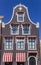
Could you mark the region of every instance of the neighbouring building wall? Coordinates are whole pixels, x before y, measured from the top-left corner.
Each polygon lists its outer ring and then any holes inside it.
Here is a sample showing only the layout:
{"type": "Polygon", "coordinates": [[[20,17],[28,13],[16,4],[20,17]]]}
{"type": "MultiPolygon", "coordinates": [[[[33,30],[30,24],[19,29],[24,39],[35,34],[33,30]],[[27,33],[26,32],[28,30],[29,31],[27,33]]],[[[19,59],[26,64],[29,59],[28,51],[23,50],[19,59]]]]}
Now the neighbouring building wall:
{"type": "Polygon", "coordinates": [[[2,21],[4,17],[2,16],[0,16],[0,65],[1,65],[1,59],[2,47],[2,21]]]}

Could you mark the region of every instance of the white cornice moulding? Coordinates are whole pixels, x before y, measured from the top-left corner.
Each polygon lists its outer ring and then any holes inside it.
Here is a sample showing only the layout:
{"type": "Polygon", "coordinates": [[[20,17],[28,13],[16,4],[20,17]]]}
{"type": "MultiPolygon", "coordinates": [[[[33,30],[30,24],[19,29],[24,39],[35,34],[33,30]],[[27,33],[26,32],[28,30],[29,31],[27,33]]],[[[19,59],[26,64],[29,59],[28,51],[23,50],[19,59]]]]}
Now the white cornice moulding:
{"type": "Polygon", "coordinates": [[[0,20],[0,23],[2,23],[2,20],[0,20]]]}
{"type": "Polygon", "coordinates": [[[37,28],[39,28],[39,22],[37,22],[36,27],[37,28]]]}
{"type": "Polygon", "coordinates": [[[5,26],[5,23],[3,21],[2,23],[2,28],[6,27],[5,26]]]}

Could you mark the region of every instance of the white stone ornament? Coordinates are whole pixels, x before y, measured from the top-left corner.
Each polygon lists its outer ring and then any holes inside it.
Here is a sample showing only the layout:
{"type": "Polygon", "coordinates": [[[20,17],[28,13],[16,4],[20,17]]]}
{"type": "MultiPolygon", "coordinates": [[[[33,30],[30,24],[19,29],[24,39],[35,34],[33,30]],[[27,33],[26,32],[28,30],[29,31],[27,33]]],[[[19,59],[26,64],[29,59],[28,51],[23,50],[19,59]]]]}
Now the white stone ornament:
{"type": "Polygon", "coordinates": [[[22,9],[22,7],[19,7],[20,12],[22,9]]]}
{"type": "Polygon", "coordinates": [[[2,23],[2,20],[0,20],[0,23],[2,23]]]}
{"type": "Polygon", "coordinates": [[[3,21],[2,23],[2,28],[6,27],[5,26],[5,23],[3,21]]]}
{"type": "Polygon", "coordinates": [[[22,5],[20,3],[19,8],[20,12],[22,9],[22,5]]]}
{"type": "Polygon", "coordinates": [[[37,28],[39,28],[39,22],[37,22],[36,27],[37,28]]]}

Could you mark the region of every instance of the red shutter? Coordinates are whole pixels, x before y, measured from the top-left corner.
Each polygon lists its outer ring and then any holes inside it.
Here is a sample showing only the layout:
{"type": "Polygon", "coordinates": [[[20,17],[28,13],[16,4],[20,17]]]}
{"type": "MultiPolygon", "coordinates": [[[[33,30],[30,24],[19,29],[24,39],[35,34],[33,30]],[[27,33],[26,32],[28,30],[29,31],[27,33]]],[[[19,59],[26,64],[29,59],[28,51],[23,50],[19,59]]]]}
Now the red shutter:
{"type": "Polygon", "coordinates": [[[26,61],[25,54],[26,53],[16,53],[16,62],[25,62],[26,61]]]}
{"type": "Polygon", "coordinates": [[[12,54],[14,53],[4,53],[3,56],[3,62],[12,62],[12,54]]]}

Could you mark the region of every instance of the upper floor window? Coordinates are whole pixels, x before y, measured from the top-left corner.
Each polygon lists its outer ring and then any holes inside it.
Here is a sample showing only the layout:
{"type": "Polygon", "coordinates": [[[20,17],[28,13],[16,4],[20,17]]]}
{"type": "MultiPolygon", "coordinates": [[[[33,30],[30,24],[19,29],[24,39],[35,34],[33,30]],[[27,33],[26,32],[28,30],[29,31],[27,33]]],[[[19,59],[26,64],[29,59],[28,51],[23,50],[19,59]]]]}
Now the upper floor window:
{"type": "Polygon", "coordinates": [[[4,49],[7,50],[13,50],[13,43],[12,38],[5,38],[4,49]]]}
{"type": "Polygon", "coordinates": [[[36,39],[34,38],[29,38],[28,41],[28,50],[36,50],[36,39]]]}
{"type": "Polygon", "coordinates": [[[25,43],[24,39],[16,39],[16,50],[24,50],[25,48],[25,43]]]}
{"type": "Polygon", "coordinates": [[[30,25],[25,24],[25,25],[22,26],[22,34],[26,35],[30,34],[30,25]]]}
{"type": "Polygon", "coordinates": [[[13,25],[11,25],[11,34],[16,35],[20,34],[19,33],[19,26],[15,24],[13,25]]]}
{"type": "Polygon", "coordinates": [[[24,13],[20,12],[17,14],[17,22],[24,22],[24,13]]]}

